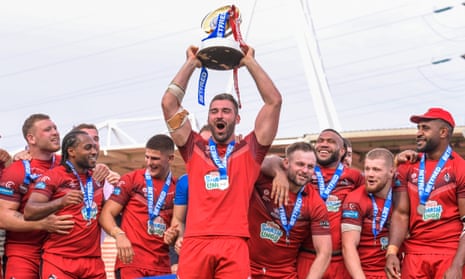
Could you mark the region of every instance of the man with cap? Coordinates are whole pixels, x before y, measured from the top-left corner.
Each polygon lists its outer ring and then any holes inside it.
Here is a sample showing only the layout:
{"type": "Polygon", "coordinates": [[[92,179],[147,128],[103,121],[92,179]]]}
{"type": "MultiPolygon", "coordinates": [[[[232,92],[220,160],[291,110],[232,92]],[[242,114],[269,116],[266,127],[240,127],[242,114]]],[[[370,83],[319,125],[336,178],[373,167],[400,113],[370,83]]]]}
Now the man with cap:
{"type": "Polygon", "coordinates": [[[462,278],[465,255],[465,193],[465,161],[455,152],[451,149],[450,142],[455,124],[454,120],[450,113],[440,108],[430,108],[425,114],[411,116],[410,121],[417,124],[416,144],[420,159],[413,163],[408,162],[399,166],[397,170],[397,175],[393,189],[393,210],[389,238],[389,244],[386,254],[386,275],[390,278],[462,278]],[[401,244],[405,253],[401,270],[398,255],[401,244]]]}

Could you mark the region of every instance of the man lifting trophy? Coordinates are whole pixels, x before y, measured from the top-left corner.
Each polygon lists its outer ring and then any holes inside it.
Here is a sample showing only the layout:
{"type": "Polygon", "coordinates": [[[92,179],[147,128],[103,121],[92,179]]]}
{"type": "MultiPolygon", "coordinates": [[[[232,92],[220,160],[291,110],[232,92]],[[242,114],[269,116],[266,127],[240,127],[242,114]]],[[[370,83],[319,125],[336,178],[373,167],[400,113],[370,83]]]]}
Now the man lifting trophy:
{"type": "Polygon", "coordinates": [[[202,69],[199,80],[198,102],[203,105],[205,104],[205,88],[208,77],[208,73],[206,68],[217,70],[233,70],[234,78],[234,85],[238,98],[239,106],[241,106],[237,79],[237,70],[241,60],[245,56],[241,48],[247,47],[243,40],[239,27],[241,22],[240,11],[233,5],[226,5],[210,13],[202,20],[201,27],[209,35],[202,40],[199,50],[196,57],[202,62],[202,69]]]}

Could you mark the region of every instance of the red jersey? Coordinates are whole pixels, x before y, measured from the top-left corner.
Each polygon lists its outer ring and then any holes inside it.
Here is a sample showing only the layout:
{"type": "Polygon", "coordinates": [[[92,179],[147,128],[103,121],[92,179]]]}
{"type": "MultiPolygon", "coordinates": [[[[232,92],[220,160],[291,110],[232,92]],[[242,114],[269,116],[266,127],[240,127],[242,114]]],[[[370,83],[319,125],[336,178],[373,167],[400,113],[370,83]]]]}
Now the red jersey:
{"type": "MultiPolygon", "coordinates": [[[[279,213],[278,207],[270,197],[272,186],[272,178],[261,176],[256,183],[252,197],[249,212],[249,227],[251,237],[248,242],[252,269],[252,275],[263,275],[268,270],[280,278],[285,274],[292,276],[288,278],[296,278],[297,274],[296,265],[297,254],[302,243],[310,234],[315,235],[330,235],[328,215],[325,204],[318,194],[313,188],[304,186],[302,194],[302,206],[295,225],[291,228],[289,236],[289,243],[286,242],[286,232],[282,224],[279,213]]],[[[288,222],[295,206],[297,194],[290,192],[288,206],[285,207],[288,222]]]]}
{"type": "Polygon", "coordinates": [[[362,268],[365,273],[376,272],[383,272],[385,265],[385,251],[388,245],[388,241],[390,221],[390,217],[392,213],[392,206],[389,212],[388,217],[382,229],[379,229],[381,217],[385,203],[385,199],[374,196],[378,210],[375,218],[376,230],[379,231],[375,239],[373,232],[373,219],[374,217],[373,202],[371,198],[366,191],[365,187],[359,187],[347,195],[344,201],[342,211],[342,224],[349,224],[361,227],[360,241],[358,247],[358,252],[362,268]]]}
{"type": "MultiPolygon", "coordinates": [[[[250,133],[241,141],[235,144],[234,148],[227,161],[228,187],[215,187],[215,181],[219,176],[218,168],[211,158],[207,150],[208,144],[196,132],[191,132],[185,145],[178,148],[186,164],[189,188],[187,220],[185,231],[185,237],[196,236],[222,235],[229,236],[249,237],[248,222],[247,218],[250,199],[254,185],[260,171],[260,166],[270,146],[263,146],[258,143],[254,132],[250,133]]],[[[218,153],[221,158],[226,153],[226,146],[217,145],[218,153]]]]}
{"type": "MultiPolygon", "coordinates": [[[[73,228],[68,235],[54,234],[49,234],[44,244],[44,253],[48,253],[71,258],[82,257],[101,257],[100,240],[101,229],[98,223],[103,201],[103,186],[93,180],[94,192],[91,216],[90,222],[84,219],[85,207],[84,202],[76,205],[70,205],[56,212],[55,215],[64,215],[69,214],[74,216],[73,219],[75,223],[73,228]]],[[[61,165],[48,171],[38,180],[34,186],[33,192],[42,194],[53,200],[63,197],[71,190],[80,190],[80,183],[78,179],[72,172],[68,171],[64,166],[61,165]]],[[[80,179],[85,187],[87,178],[87,174],[80,174],[80,179]]]]}
{"type": "MultiPolygon", "coordinates": [[[[364,183],[364,179],[360,171],[350,168],[345,167],[335,187],[326,200],[326,205],[329,217],[332,240],[332,247],[333,251],[341,251],[341,218],[342,212],[341,207],[347,194],[357,188],[364,183]]],[[[320,167],[326,186],[333,176],[336,170],[335,168],[327,168],[320,166],[320,167]]],[[[313,245],[311,237],[308,237],[303,246],[307,250],[314,251],[313,245]]],[[[318,185],[318,181],[315,173],[312,177],[310,184],[319,194],[318,185]]]]}
{"type": "MultiPolygon", "coordinates": [[[[157,225],[157,230],[155,234],[147,234],[149,217],[148,211],[147,188],[145,177],[145,169],[139,169],[122,176],[120,182],[109,198],[123,206],[121,227],[131,242],[135,255],[131,264],[123,264],[118,258],[116,262],[116,268],[127,266],[153,270],[163,273],[170,273],[169,246],[164,243],[163,238],[163,234],[170,225],[173,212],[173,204],[176,180],[173,178],[168,182],[170,183],[164,203],[160,211],[159,217],[154,220],[157,225]]],[[[153,187],[153,198],[154,208],[166,181],[164,180],[152,179],[153,187]]]]}
{"type": "MultiPolygon", "coordinates": [[[[422,216],[416,211],[419,204],[418,182],[419,166],[419,162],[412,164],[403,164],[398,167],[398,174],[393,191],[407,191],[410,200],[409,237],[404,242],[405,252],[410,253],[429,253],[455,255],[463,227],[459,214],[458,207],[458,198],[465,199],[465,161],[455,152],[453,152],[436,178],[433,189],[425,206],[425,212],[422,216]]],[[[434,170],[439,160],[425,160],[425,186],[434,170]]]]}
{"type": "MultiPolygon", "coordinates": [[[[27,185],[24,183],[26,174],[23,162],[21,160],[15,161],[5,170],[0,180],[0,199],[1,199],[20,204],[17,210],[23,214],[25,205],[31,193],[33,181],[32,181],[27,185]]],[[[39,255],[43,243],[48,233],[44,231],[16,232],[6,231],[6,246],[5,252],[7,256],[11,256],[15,255],[20,256],[31,254],[39,255]]],[[[30,174],[38,177],[48,170],[54,167],[56,161],[61,159],[57,156],[55,159],[46,161],[34,159],[30,160],[30,174]]]]}

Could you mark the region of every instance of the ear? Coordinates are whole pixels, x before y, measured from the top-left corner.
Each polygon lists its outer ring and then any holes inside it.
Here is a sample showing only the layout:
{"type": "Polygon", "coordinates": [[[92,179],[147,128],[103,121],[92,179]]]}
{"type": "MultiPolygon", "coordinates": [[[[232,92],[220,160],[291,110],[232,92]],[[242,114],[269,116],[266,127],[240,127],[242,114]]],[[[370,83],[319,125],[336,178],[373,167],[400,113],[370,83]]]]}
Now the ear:
{"type": "Polygon", "coordinates": [[[288,158],[284,158],[282,161],[283,167],[286,171],[289,167],[289,165],[290,163],[288,158]]]}
{"type": "Polygon", "coordinates": [[[26,138],[27,142],[31,144],[35,144],[36,143],[35,138],[32,134],[31,135],[30,133],[26,135],[26,138]]]}
{"type": "Polygon", "coordinates": [[[74,148],[73,147],[69,147],[67,150],[68,155],[70,158],[74,158],[76,156],[76,152],[74,148]]]}
{"type": "Polygon", "coordinates": [[[449,129],[446,127],[444,126],[440,128],[440,137],[443,138],[447,138],[449,134],[449,129]]]}
{"type": "Polygon", "coordinates": [[[239,124],[241,119],[239,114],[237,114],[236,119],[236,124],[239,124]]]}

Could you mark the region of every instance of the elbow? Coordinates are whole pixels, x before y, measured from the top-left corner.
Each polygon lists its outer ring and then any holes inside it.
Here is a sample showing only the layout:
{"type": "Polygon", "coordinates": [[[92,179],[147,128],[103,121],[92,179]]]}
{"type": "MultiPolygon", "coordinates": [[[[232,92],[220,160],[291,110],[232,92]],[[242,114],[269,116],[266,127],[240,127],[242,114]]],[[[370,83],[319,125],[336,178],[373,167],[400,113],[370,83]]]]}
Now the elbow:
{"type": "Polygon", "coordinates": [[[33,211],[29,203],[27,203],[24,209],[23,217],[25,221],[33,221],[38,219],[39,218],[35,218],[33,211]]]}

